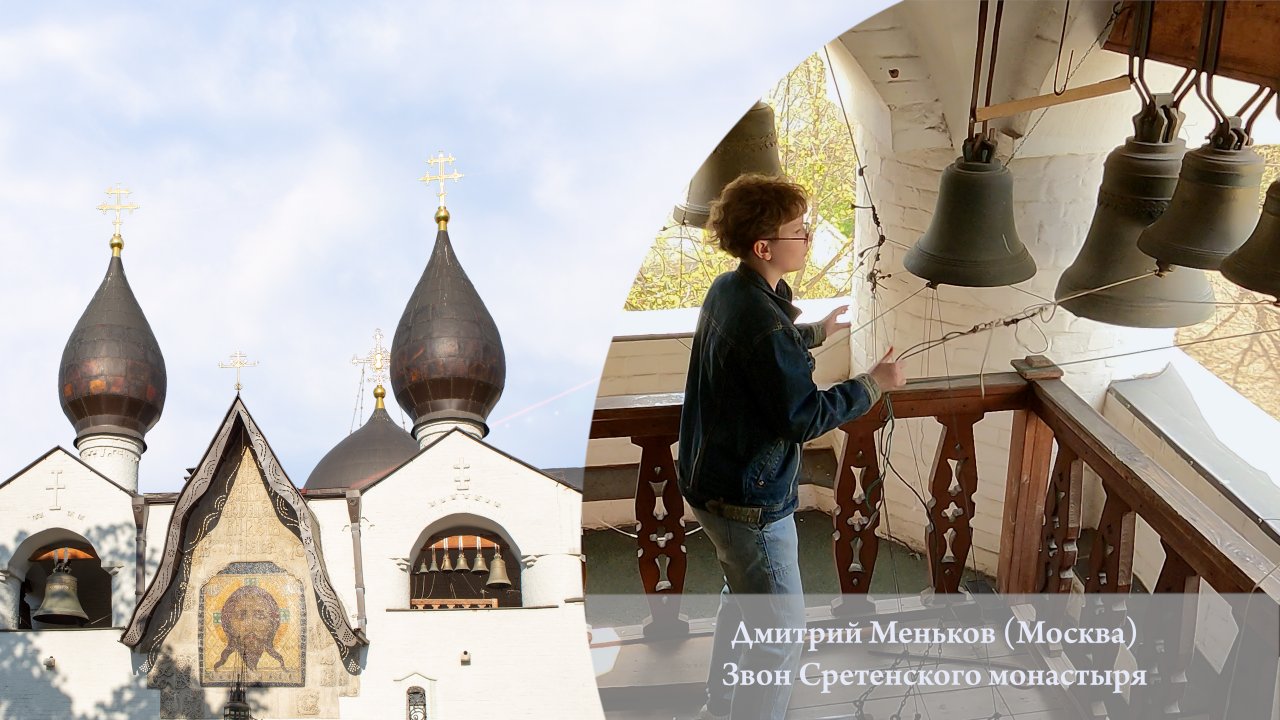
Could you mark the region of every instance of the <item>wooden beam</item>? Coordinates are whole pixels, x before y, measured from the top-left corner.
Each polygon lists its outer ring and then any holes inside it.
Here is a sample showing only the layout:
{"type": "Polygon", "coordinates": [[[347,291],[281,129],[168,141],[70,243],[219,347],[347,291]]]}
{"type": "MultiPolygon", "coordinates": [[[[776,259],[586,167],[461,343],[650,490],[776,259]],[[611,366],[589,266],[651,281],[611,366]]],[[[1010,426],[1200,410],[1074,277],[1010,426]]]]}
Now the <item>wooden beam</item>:
{"type": "MultiPolygon", "coordinates": [[[[1280,54],[1275,51],[1280,45],[1280,3],[1255,0],[1229,0],[1226,5],[1223,26],[1222,42],[1217,75],[1274,88],[1280,88],[1280,54]]],[[[1156,2],[1153,10],[1148,58],[1184,68],[1195,68],[1198,62],[1204,2],[1156,2]]],[[[1128,54],[1136,22],[1135,3],[1129,0],[1115,22],[1103,48],[1123,54],[1128,54]]]]}
{"type": "Polygon", "coordinates": [[[1068,89],[1058,96],[1052,93],[1000,103],[976,109],[975,116],[978,122],[1017,115],[1039,109],[1095,98],[1127,91],[1132,86],[1128,76],[1121,76],[1107,80],[1068,89]]]}

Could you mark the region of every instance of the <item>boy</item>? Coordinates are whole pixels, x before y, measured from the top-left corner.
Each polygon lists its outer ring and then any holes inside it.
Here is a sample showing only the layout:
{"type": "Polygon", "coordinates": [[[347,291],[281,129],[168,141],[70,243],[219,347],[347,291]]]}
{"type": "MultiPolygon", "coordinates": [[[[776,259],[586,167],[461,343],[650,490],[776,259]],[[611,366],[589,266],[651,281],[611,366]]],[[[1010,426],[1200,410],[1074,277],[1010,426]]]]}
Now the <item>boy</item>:
{"type": "Polygon", "coordinates": [[[812,382],[814,360],[808,349],[820,346],[829,335],[850,325],[836,319],[849,308],[839,307],[818,323],[795,326],[799,310],[790,303],[792,292],[781,276],[804,267],[813,232],[803,221],[809,204],[802,188],[783,179],[749,174],[732,181],[712,205],[708,227],[721,249],[742,260],[738,268],[715,279],[704,301],[693,340],[680,428],[677,474],[680,490],[715,547],[726,581],[718,613],[708,686],[708,701],[698,718],[783,718],[790,698],[792,684],[733,686],[730,671],[789,671],[793,684],[798,676],[800,644],[755,644],[748,653],[730,644],[743,620],[753,638],[755,629],[805,627],[794,518],[801,445],[871,410],[883,393],[904,385],[903,369],[889,358],[892,348],[871,371],[821,391],[812,382]],[[738,600],[730,594],[767,596],[738,600]]]}

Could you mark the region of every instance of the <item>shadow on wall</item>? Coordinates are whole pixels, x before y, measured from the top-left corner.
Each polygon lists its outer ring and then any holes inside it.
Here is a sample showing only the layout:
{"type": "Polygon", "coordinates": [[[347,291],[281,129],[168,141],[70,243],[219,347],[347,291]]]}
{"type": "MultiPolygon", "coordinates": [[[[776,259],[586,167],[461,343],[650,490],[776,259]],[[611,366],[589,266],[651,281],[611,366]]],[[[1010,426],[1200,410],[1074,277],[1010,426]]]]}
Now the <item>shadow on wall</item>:
{"type": "MultiPolygon", "coordinates": [[[[132,653],[119,642],[120,628],[70,628],[0,631],[0,720],[106,720],[161,717],[162,696],[170,696],[165,704],[179,712],[165,714],[170,717],[195,718],[220,718],[222,703],[213,696],[218,708],[210,707],[201,691],[192,691],[195,671],[168,657],[158,658],[158,667],[174,670],[157,677],[158,688],[148,688],[146,676],[138,671],[143,657],[132,653]]],[[[85,539],[97,550],[134,545],[133,527],[92,528],[85,539]]],[[[8,558],[5,569],[38,567],[27,559],[14,557],[14,553],[28,553],[32,545],[21,540],[0,542],[0,558],[8,558]]],[[[148,547],[148,565],[153,567],[163,548],[148,547]]],[[[132,592],[134,577],[117,577],[115,581],[132,592]]],[[[17,620],[20,608],[7,605],[0,612],[17,620]]],[[[2,595],[5,603],[21,604],[21,599],[13,592],[2,595]]],[[[24,578],[15,573],[11,586],[15,590],[24,578]]],[[[39,598],[35,598],[31,613],[39,607],[39,598]]],[[[73,562],[73,572],[80,572],[73,562]]]]}

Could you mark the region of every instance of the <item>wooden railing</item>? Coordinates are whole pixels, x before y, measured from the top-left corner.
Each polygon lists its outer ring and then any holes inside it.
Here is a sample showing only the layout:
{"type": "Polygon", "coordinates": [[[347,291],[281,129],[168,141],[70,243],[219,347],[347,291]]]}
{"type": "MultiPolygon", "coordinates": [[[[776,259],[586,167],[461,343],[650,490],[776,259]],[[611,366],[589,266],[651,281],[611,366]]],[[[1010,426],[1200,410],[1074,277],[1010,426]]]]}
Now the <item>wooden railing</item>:
{"type": "MultiPolygon", "coordinates": [[[[1257,593],[1280,601],[1280,573],[1239,532],[1120,433],[1061,380],[1062,372],[1043,356],[1013,362],[1016,372],[913,381],[889,395],[895,419],[933,417],[944,427],[928,477],[928,520],[925,539],[930,584],[937,593],[956,593],[973,541],[974,500],[980,481],[976,456],[974,428],[988,413],[1013,412],[996,581],[1002,593],[1063,593],[1073,588],[1081,524],[1082,482],[1086,465],[1100,478],[1105,502],[1082,584],[1087,594],[1129,593],[1132,585],[1136,518],[1141,517],[1159,537],[1167,556],[1154,589],[1157,593],[1197,593],[1202,582],[1220,593],[1257,593]]],[[[679,614],[686,565],[681,518],[686,508],[676,486],[671,448],[679,432],[680,394],[600,398],[593,419],[590,438],[628,438],[642,449],[635,495],[639,573],[653,613],[646,636],[688,632],[679,614]]],[[[879,407],[842,427],[847,434],[835,486],[833,557],[845,612],[857,612],[868,607],[855,599],[867,594],[876,565],[883,486],[874,435],[888,416],[879,407]]],[[[1166,643],[1149,651],[1146,661],[1166,673],[1186,672],[1187,653],[1166,643]]],[[[1176,706],[1176,697],[1140,699],[1155,706],[1176,706]]],[[[1276,666],[1260,670],[1275,678],[1276,666]]],[[[1112,600],[1110,612],[1123,607],[1112,600]]]]}

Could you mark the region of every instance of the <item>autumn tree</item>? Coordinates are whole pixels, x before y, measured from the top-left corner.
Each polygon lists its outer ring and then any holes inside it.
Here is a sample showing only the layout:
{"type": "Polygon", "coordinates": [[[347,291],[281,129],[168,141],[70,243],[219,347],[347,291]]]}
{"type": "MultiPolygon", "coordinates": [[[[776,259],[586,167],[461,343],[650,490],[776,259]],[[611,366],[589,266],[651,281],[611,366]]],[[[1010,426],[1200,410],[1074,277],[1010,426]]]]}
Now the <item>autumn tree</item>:
{"type": "MultiPolygon", "coordinates": [[[[829,73],[821,58],[815,53],[790,72],[763,98],[774,110],[783,172],[806,189],[810,195],[812,220],[818,229],[808,263],[789,280],[798,298],[838,297],[852,292],[854,210],[857,169],[850,129],[838,104],[828,94],[829,73]]],[[[698,228],[677,225],[669,216],[642,264],[626,301],[626,310],[650,310],[699,306],[714,277],[735,267],[738,261],[715,248],[698,228]]]]}

